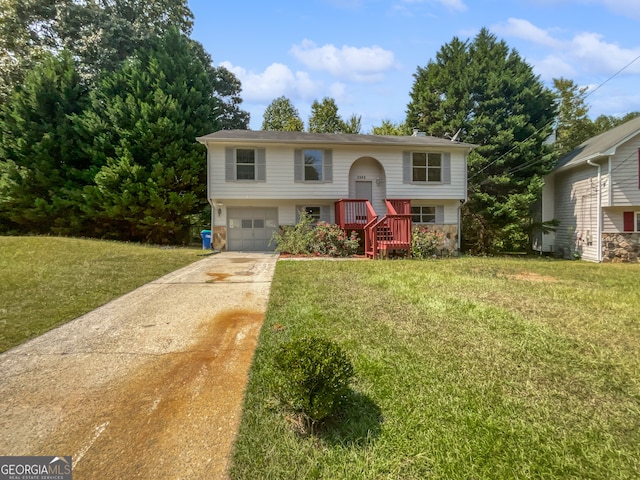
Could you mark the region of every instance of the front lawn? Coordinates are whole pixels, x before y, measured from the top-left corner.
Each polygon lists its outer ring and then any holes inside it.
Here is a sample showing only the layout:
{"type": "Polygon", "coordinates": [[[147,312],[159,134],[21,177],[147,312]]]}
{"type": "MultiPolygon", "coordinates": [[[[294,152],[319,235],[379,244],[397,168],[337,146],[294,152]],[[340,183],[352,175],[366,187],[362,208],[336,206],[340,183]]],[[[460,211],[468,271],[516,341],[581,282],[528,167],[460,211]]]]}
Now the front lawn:
{"type": "Polygon", "coordinates": [[[0,271],[3,279],[0,288],[0,352],[75,318],[115,298],[165,274],[200,259],[201,250],[180,248],[163,248],[120,242],[54,237],[0,237],[0,271]]]}
{"type": "Polygon", "coordinates": [[[270,302],[251,372],[240,431],[234,451],[232,478],[419,479],[640,478],[640,312],[639,266],[545,260],[460,258],[434,261],[278,261],[270,302]],[[294,416],[287,414],[274,395],[273,354],[277,346],[290,338],[311,333],[334,339],[347,351],[355,367],[356,378],[344,413],[311,434],[302,432],[294,416]]]}

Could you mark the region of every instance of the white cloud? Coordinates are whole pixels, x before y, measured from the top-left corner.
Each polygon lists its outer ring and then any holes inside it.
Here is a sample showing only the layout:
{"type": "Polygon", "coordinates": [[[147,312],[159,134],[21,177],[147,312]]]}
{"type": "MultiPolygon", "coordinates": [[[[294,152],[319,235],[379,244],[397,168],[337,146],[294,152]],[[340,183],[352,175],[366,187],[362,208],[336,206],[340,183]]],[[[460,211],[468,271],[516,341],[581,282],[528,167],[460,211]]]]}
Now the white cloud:
{"type": "MultiPolygon", "coordinates": [[[[640,48],[630,49],[621,48],[619,45],[603,41],[603,36],[599,34],[586,32],[576,35],[569,44],[569,50],[567,54],[578,62],[585,71],[592,73],[601,73],[612,74],[624,67],[640,55],[640,48]]],[[[640,73],[640,61],[637,61],[627,69],[625,73],[640,73]]]]}
{"type": "Polygon", "coordinates": [[[222,62],[221,65],[236,75],[242,85],[242,96],[245,101],[268,102],[280,96],[284,95],[291,99],[307,99],[316,97],[322,91],[322,83],[312,80],[307,72],[293,72],[285,65],[278,63],[273,63],[260,73],[255,73],[238,66],[234,66],[229,62],[222,62]]]}
{"type": "Polygon", "coordinates": [[[374,82],[382,80],[384,72],[396,67],[394,53],[377,46],[359,48],[346,45],[339,49],[330,43],[319,48],[313,41],[305,39],[300,45],[294,45],[289,52],[299,61],[309,68],[315,70],[326,71],[336,77],[358,82],[374,82]]]}
{"type": "MultiPolygon", "coordinates": [[[[590,32],[582,32],[575,34],[570,40],[565,40],[554,37],[549,31],[542,29],[523,19],[510,18],[506,24],[499,24],[491,29],[504,36],[522,39],[532,44],[543,47],[550,51],[542,61],[534,61],[536,72],[546,79],[562,76],[572,76],[584,73],[600,75],[612,75],[627,65],[640,55],[640,47],[632,48],[624,48],[614,43],[606,42],[601,34],[590,32]]],[[[640,59],[625,69],[625,74],[635,74],[640,73],[640,59]]]]}
{"type": "Polygon", "coordinates": [[[553,48],[558,48],[562,47],[562,42],[554,38],[546,31],[537,27],[528,21],[523,19],[509,18],[505,24],[500,24],[493,26],[491,30],[497,34],[512,37],[520,38],[534,43],[553,48]]]}
{"type": "Polygon", "coordinates": [[[624,16],[637,19],[640,19],[640,2],[637,0],[596,0],[596,3],[601,3],[612,11],[621,15],[624,16]]]}
{"type": "Polygon", "coordinates": [[[550,80],[554,78],[564,77],[565,78],[572,78],[575,74],[575,70],[571,65],[555,55],[550,55],[540,61],[533,61],[534,72],[544,80],[550,80]]]}
{"type": "Polygon", "coordinates": [[[445,7],[450,10],[454,11],[458,11],[462,12],[467,10],[466,4],[461,0],[403,0],[404,3],[413,4],[418,3],[422,3],[439,4],[445,7]]]}

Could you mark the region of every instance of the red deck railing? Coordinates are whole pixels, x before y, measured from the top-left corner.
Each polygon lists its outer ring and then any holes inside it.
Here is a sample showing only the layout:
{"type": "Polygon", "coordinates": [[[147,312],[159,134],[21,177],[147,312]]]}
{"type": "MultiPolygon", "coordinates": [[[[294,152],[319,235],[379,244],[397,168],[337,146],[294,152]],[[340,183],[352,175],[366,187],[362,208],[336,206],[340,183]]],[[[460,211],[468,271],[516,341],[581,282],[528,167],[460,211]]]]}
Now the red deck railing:
{"type": "Polygon", "coordinates": [[[373,220],[378,218],[370,202],[365,199],[342,199],[335,203],[335,218],[336,224],[346,231],[355,230],[363,230],[366,224],[373,220]]]}
{"type": "Polygon", "coordinates": [[[364,230],[364,250],[367,257],[374,258],[381,256],[387,256],[391,251],[404,250],[410,257],[412,223],[410,209],[410,200],[385,200],[387,214],[380,219],[369,201],[365,199],[342,199],[335,203],[335,214],[336,224],[347,231],[354,230],[364,230]]]}

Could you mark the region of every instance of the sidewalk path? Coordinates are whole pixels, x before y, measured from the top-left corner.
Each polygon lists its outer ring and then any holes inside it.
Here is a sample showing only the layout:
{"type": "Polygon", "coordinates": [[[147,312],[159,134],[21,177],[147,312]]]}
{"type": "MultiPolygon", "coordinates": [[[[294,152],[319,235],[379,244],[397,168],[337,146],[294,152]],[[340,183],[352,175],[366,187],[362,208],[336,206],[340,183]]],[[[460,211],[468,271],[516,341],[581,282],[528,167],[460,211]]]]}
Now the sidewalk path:
{"type": "Polygon", "coordinates": [[[232,444],[239,424],[243,395],[248,372],[266,307],[277,256],[270,254],[227,252],[211,256],[156,280],[77,319],[0,355],[0,455],[73,455],[73,479],[211,479],[226,478],[232,444]]]}

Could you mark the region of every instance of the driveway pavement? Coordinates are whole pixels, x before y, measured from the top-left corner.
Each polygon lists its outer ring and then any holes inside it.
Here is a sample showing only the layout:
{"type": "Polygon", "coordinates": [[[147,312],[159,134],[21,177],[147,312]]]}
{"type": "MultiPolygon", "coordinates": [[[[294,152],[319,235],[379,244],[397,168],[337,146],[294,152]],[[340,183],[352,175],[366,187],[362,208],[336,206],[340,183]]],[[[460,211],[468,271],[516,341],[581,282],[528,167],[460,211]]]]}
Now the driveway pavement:
{"type": "Polygon", "coordinates": [[[272,254],[226,252],[206,258],[154,281],[75,320],[0,355],[0,455],[73,455],[73,479],[214,479],[226,477],[232,444],[239,424],[242,400],[248,372],[266,307],[277,256],[272,254]]]}

